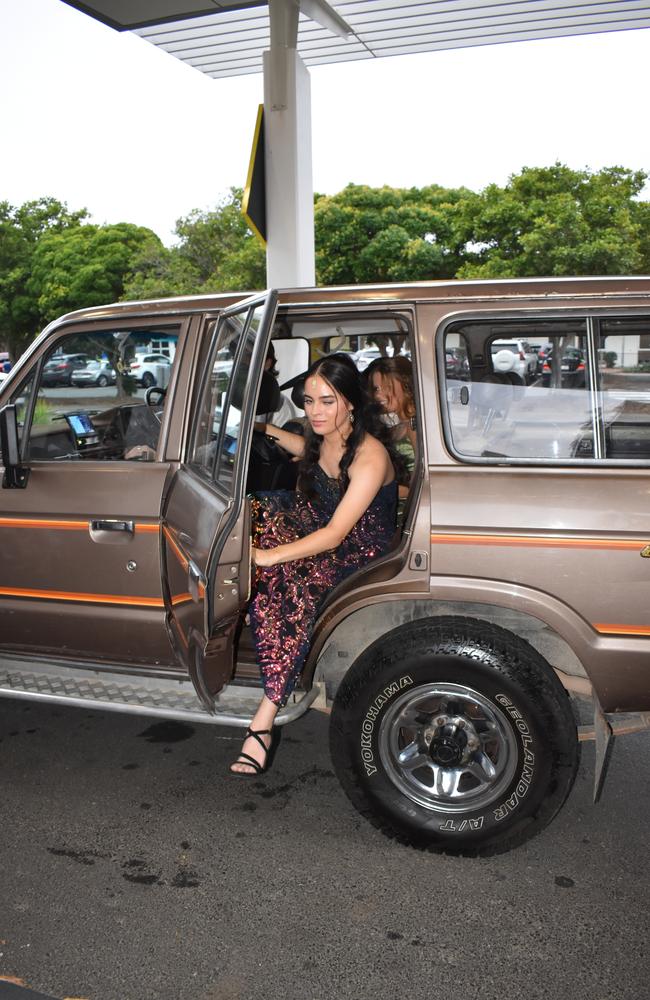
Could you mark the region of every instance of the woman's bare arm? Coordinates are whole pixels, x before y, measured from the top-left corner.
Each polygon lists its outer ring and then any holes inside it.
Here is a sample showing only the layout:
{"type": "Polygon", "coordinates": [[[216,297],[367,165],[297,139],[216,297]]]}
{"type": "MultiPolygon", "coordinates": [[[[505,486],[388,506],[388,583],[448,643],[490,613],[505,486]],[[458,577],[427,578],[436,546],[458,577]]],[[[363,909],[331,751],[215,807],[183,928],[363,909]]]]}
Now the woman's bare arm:
{"type": "Polygon", "coordinates": [[[279,445],[292,455],[302,458],[304,452],[304,436],[286,431],[269,423],[255,422],[254,429],[277,441],[279,445]]]}

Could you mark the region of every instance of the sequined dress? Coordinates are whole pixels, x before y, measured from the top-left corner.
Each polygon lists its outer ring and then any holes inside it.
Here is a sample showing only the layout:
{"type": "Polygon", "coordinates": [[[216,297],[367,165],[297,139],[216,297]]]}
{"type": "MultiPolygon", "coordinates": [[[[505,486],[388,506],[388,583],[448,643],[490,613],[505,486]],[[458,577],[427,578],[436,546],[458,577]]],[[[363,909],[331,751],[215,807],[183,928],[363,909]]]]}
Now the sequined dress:
{"type": "MultiPolygon", "coordinates": [[[[372,503],[337,549],[270,567],[257,567],[254,585],[254,595],[249,606],[251,629],[266,696],[278,706],[283,706],[293,690],[309,649],[314,623],[325,599],[335,586],[356,570],[386,552],[394,535],[396,520],[397,484],[393,482],[380,488],[372,503]]],[[[264,549],[292,542],[328,524],[341,498],[340,484],[317,466],[314,483],[317,496],[308,500],[302,492],[279,491],[256,494],[252,502],[253,530],[253,546],[264,549]]]]}

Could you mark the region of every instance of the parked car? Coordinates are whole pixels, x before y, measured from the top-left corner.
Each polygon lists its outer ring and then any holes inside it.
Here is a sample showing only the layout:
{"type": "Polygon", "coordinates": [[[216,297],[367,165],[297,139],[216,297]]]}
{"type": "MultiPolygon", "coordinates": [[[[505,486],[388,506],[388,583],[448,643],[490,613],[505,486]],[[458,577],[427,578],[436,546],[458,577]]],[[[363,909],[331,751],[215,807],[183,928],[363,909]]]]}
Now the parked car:
{"type": "Polygon", "coordinates": [[[530,343],[529,346],[531,351],[535,353],[537,359],[536,372],[537,375],[541,374],[545,357],[548,350],[550,350],[552,345],[540,343],[530,343]]]}
{"type": "Polygon", "coordinates": [[[75,370],[85,368],[92,359],[86,354],[81,353],[77,354],[55,354],[45,363],[42,378],[42,384],[46,387],[71,385],[72,375],[75,370]]]}
{"type": "Polygon", "coordinates": [[[269,465],[292,466],[290,458],[254,428],[269,340],[289,363],[322,357],[328,324],[333,338],[391,328],[406,339],[413,369],[415,457],[404,522],[386,555],[354,572],[325,598],[298,687],[277,718],[288,725],[313,706],[328,711],[333,769],[354,805],[384,833],[420,848],[474,855],[508,851],[547,825],[561,808],[575,780],[582,741],[596,740],[594,792],[603,786],[611,737],[650,728],[650,508],[646,501],[650,488],[650,373],[592,392],[556,392],[486,380],[495,330],[512,318],[523,344],[543,327],[550,344],[566,343],[567,331],[590,345],[584,359],[612,338],[621,357],[638,348],[638,330],[650,325],[650,277],[455,282],[341,289],[294,289],[246,298],[239,294],[120,304],[68,314],[34,341],[0,389],[0,438],[5,453],[1,495],[2,559],[0,563],[0,696],[228,726],[248,726],[261,693],[245,616],[251,585],[250,494],[259,491],[269,465]],[[91,408],[80,407],[79,394],[42,400],[43,364],[80,348],[126,361],[150,329],[161,329],[178,344],[166,392],[94,394],[91,408]],[[460,344],[469,361],[469,378],[460,384],[446,366],[460,344]],[[265,457],[253,446],[261,437],[265,457]]]}
{"type": "Polygon", "coordinates": [[[466,353],[462,349],[456,348],[447,348],[445,354],[445,369],[447,378],[464,381],[469,379],[470,375],[469,365],[466,353]]]}
{"type": "Polygon", "coordinates": [[[135,378],[137,382],[145,388],[156,386],[167,387],[171,365],[170,357],[159,353],[150,353],[148,354],[137,354],[130,365],[130,372],[135,378]]]}
{"type": "MultiPolygon", "coordinates": [[[[584,388],[586,383],[586,365],[585,352],[578,348],[572,347],[566,347],[561,358],[561,385],[568,388],[584,388]]],[[[552,349],[546,352],[542,368],[542,385],[548,387],[552,383],[553,353],[552,349]]]]}
{"type": "Polygon", "coordinates": [[[85,368],[79,368],[74,370],[71,375],[71,383],[76,386],[92,385],[102,387],[116,384],[116,372],[108,361],[89,361],[85,368]]]}
{"type": "Polygon", "coordinates": [[[526,382],[530,382],[536,373],[537,369],[537,356],[527,341],[520,339],[507,340],[503,339],[498,339],[491,342],[491,352],[493,356],[499,352],[505,350],[511,351],[517,359],[515,368],[513,370],[526,382]]]}

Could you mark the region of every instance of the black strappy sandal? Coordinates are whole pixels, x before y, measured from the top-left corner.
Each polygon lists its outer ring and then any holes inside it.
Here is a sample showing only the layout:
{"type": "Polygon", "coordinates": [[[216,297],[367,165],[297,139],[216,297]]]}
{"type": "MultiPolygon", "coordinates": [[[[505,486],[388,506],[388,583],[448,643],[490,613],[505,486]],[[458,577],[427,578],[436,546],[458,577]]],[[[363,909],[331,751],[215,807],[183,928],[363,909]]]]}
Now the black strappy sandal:
{"type": "Polygon", "coordinates": [[[245,740],[250,737],[254,738],[265,751],[265,757],[263,765],[250,755],[242,751],[236,760],[231,765],[229,770],[231,774],[237,777],[256,777],[266,772],[271,767],[280,738],[280,733],[277,729],[267,730],[253,730],[249,727],[246,731],[245,740]],[[237,771],[233,770],[234,765],[239,763],[251,768],[251,771],[237,771]],[[271,738],[268,748],[261,738],[264,735],[269,735],[271,738]]]}

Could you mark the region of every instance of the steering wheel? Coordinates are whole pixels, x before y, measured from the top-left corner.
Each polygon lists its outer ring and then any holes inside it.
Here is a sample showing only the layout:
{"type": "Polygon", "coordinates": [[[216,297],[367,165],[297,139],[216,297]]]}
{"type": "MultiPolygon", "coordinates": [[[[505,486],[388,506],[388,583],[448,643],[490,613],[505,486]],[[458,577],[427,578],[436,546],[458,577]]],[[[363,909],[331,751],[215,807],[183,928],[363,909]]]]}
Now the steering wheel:
{"type": "Polygon", "coordinates": [[[271,490],[285,489],[290,490],[295,489],[298,468],[296,464],[292,462],[289,455],[273,441],[260,432],[254,431],[252,435],[250,457],[246,488],[248,492],[263,492],[271,490]]]}
{"type": "Polygon", "coordinates": [[[149,406],[160,405],[163,401],[166,395],[167,390],[164,388],[156,386],[151,386],[145,390],[144,397],[145,403],[149,406]],[[156,403],[153,398],[155,396],[159,396],[156,403]]]}

